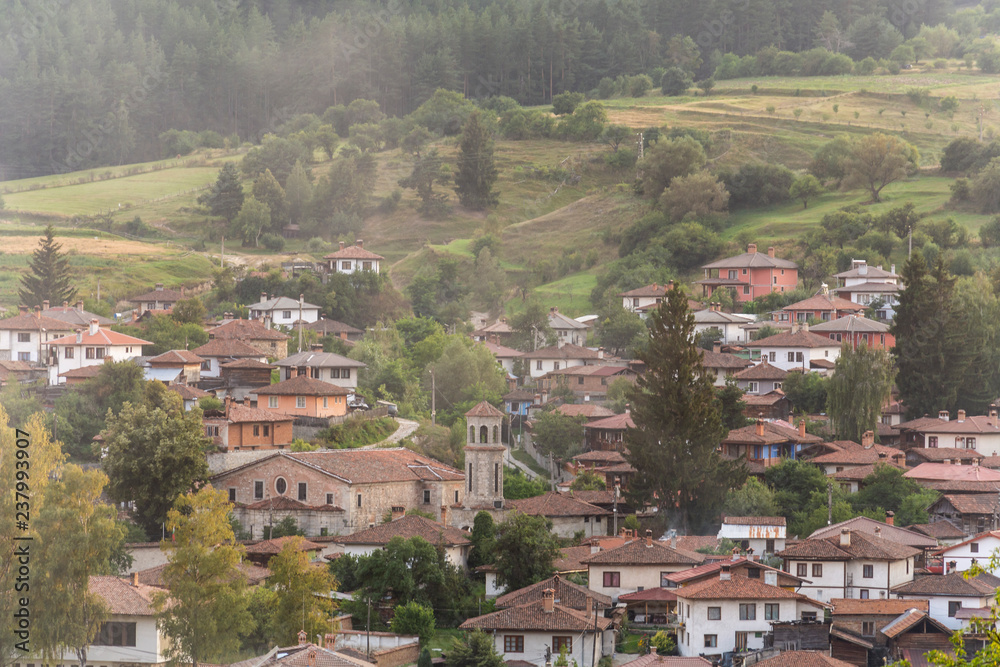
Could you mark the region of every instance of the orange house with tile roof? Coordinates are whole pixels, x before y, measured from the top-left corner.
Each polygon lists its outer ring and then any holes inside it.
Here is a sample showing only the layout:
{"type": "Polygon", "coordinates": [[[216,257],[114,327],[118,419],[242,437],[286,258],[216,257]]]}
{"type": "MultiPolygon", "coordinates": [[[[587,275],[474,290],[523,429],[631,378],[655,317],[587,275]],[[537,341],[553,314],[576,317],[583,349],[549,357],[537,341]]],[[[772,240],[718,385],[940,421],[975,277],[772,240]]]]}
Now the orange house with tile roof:
{"type": "Polygon", "coordinates": [[[291,415],[324,418],[347,415],[347,396],[351,393],[349,389],[303,375],[298,376],[258,389],[258,405],[287,415],[291,415]]]}
{"type": "Polygon", "coordinates": [[[293,416],[277,412],[235,403],[227,397],[224,413],[220,416],[206,415],[203,420],[207,435],[222,451],[233,451],[283,449],[290,446],[293,439],[293,416]]]}

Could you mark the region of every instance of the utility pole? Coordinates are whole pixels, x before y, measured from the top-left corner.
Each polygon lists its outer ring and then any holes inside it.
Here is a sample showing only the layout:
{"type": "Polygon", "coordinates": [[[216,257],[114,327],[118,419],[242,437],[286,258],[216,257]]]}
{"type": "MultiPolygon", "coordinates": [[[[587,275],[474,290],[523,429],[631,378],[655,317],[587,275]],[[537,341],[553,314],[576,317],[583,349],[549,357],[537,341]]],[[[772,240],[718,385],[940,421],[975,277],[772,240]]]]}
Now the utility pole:
{"type": "Polygon", "coordinates": [[[640,180],[642,176],[641,165],[644,155],[644,133],[640,131],[637,135],[638,137],[637,160],[636,181],[640,180]]]}
{"type": "Polygon", "coordinates": [[[597,660],[596,656],[597,652],[597,645],[599,636],[598,623],[598,603],[596,599],[593,600],[594,614],[594,639],[592,661],[592,667],[597,667],[597,660]]]}
{"type": "Polygon", "coordinates": [[[833,487],[832,482],[828,482],[828,525],[832,525],[832,506],[833,502],[832,495],[832,489],[833,487]]]}
{"type": "Polygon", "coordinates": [[[618,535],[617,524],[618,515],[617,510],[618,499],[620,492],[620,478],[616,476],[614,481],[613,498],[613,519],[614,523],[613,528],[614,528],[613,535],[618,535]]]}
{"type": "Polygon", "coordinates": [[[908,259],[912,258],[912,225],[908,227],[908,259]]]}
{"type": "Polygon", "coordinates": [[[223,233],[221,238],[221,242],[220,263],[220,268],[225,268],[224,259],[224,244],[225,238],[223,233]]]}
{"type": "Polygon", "coordinates": [[[432,381],[432,394],[431,398],[432,400],[431,410],[432,422],[432,426],[436,425],[436,399],[435,378],[433,370],[429,369],[432,381]]]}
{"type": "Polygon", "coordinates": [[[371,653],[370,650],[370,627],[371,605],[371,597],[369,594],[368,601],[367,611],[366,634],[367,647],[366,650],[366,655],[370,658],[371,653]]]}
{"type": "Polygon", "coordinates": [[[300,293],[299,299],[298,338],[298,352],[301,352],[303,347],[303,317],[304,295],[300,293]]]}

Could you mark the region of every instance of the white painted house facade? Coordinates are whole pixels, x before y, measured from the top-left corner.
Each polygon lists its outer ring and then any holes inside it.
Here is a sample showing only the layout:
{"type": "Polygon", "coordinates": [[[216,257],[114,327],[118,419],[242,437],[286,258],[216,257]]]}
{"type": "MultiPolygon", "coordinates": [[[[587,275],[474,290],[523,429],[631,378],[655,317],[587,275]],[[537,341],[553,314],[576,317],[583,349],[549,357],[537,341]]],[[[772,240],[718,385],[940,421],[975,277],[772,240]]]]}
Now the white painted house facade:
{"type": "Polygon", "coordinates": [[[248,306],[250,319],[261,319],[273,326],[291,327],[301,319],[304,323],[313,323],[319,320],[320,307],[303,301],[285,297],[276,297],[268,298],[266,294],[262,293],[260,302],[248,306]]]}
{"type": "Polygon", "coordinates": [[[50,341],[47,345],[49,357],[49,383],[55,385],[66,381],[59,375],[71,370],[100,365],[107,361],[122,362],[142,355],[142,345],[152,345],[151,342],[109,330],[100,328],[96,320],[92,320],[88,331],[82,331],[50,341]]]}

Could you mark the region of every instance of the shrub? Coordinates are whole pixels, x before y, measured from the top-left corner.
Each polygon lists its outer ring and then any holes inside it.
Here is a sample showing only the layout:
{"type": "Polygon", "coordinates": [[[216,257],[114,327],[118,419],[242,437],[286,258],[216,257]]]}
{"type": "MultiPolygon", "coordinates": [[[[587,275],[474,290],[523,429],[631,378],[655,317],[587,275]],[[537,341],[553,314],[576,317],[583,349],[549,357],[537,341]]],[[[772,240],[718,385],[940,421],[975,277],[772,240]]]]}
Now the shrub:
{"type": "Polygon", "coordinates": [[[552,100],[553,112],[557,115],[561,115],[572,114],[578,106],[584,102],[585,98],[584,93],[574,92],[565,92],[554,96],[552,100]]]}
{"type": "Polygon", "coordinates": [[[870,55],[862,60],[856,63],[854,70],[855,74],[868,76],[867,75],[872,75],[877,67],[876,61],[870,55]]]}
{"type": "Polygon", "coordinates": [[[973,200],[982,213],[1000,213],[1000,158],[995,158],[975,177],[971,184],[970,193],[973,200]]]}
{"type": "Polygon", "coordinates": [[[721,178],[730,194],[730,206],[763,206],[790,200],[789,190],[794,180],[794,173],[782,165],[762,163],[746,163],[735,172],[722,172],[721,178]]]}
{"type": "Polygon", "coordinates": [[[981,243],[984,248],[991,248],[1000,246],[1000,217],[995,217],[980,228],[979,233],[981,243]]]}
{"type": "Polygon", "coordinates": [[[633,76],[629,76],[627,81],[628,95],[632,97],[644,97],[648,91],[652,89],[653,85],[652,79],[648,76],[643,74],[633,76]]]}
{"type": "Polygon", "coordinates": [[[940,58],[933,61],[933,67],[936,69],[943,69],[947,67],[947,60],[943,59],[944,58],[940,58]]]}
{"type": "Polygon", "coordinates": [[[958,110],[959,106],[958,99],[954,96],[946,96],[939,102],[939,106],[942,111],[949,113],[953,113],[958,110]]]}
{"type": "Polygon", "coordinates": [[[262,245],[269,250],[276,252],[283,250],[285,244],[285,240],[281,235],[270,233],[268,234],[264,234],[261,238],[262,245]]]}
{"type": "Polygon", "coordinates": [[[693,80],[690,74],[684,69],[677,67],[671,67],[665,71],[661,79],[661,93],[668,96],[677,96],[686,94],[687,90],[693,85],[693,80]]]}
{"type": "Polygon", "coordinates": [[[390,214],[396,210],[401,202],[402,192],[398,187],[381,199],[378,206],[379,211],[385,214],[390,214]]]}
{"type": "Polygon", "coordinates": [[[699,172],[674,178],[660,198],[660,206],[674,221],[689,220],[711,220],[726,212],[730,195],[721,182],[714,176],[707,172],[699,172]]]}

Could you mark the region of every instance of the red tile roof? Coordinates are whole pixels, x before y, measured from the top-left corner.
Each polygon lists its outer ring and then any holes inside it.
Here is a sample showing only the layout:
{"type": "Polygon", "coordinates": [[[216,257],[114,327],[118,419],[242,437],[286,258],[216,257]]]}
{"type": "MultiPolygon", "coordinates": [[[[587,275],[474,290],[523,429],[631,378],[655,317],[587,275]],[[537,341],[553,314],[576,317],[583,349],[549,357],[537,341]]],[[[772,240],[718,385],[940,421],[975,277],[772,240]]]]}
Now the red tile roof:
{"type": "Polygon", "coordinates": [[[784,307],[783,310],[788,311],[829,311],[834,310],[863,311],[866,306],[832,295],[816,294],[816,295],[784,307]]]}
{"type": "MultiPolygon", "coordinates": [[[[553,568],[558,573],[585,572],[589,569],[580,561],[591,554],[591,546],[566,547],[561,550],[560,556],[555,559],[553,563],[553,568]]],[[[601,493],[599,492],[588,492],[591,493],[601,493]]]]}
{"type": "Polygon", "coordinates": [[[784,380],[789,372],[776,366],[771,365],[765,357],[759,364],[748,368],[735,374],[734,377],[739,380],[775,380],[779,381],[784,380]]]}
{"type": "MultiPolygon", "coordinates": [[[[966,578],[967,572],[956,572],[945,575],[933,575],[921,576],[912,581],[893,587],[892,593],[897,594],[928,596],[985,597],[992,598],[1000,584],[1000,578],[985,572],[974,577],[966,578]]],[[[929,611],[925,603],[922,611],[929,611]]],[[[912,603],[920,601],[908,600],[912,603]]],[[[910,606],[919,606],[915,604],[910,606]]]]}
{"type": "Polygon", "coordinates": [[[623,463],[626,461],[623,455],[619,451],[605,450],[596,450],[588,452],[584,452],[573,457],[573,460],[583,463],[611,464],[618,463],[623,463]]]}
{"type": "Polygon", "coordinates": [[[832,333],[846,333],[850,334],[861,333],[885,334],[889,332],[889,327],[884,323],[869,319],[861,315],[849,315],[830,321],[820,323],[810,327],[810,331],[827,334],[832,333]]]}
{"type": "Polygon", "coordinates": [[[201,357],[229,357],[233,358],[240,357],[245,357],[261,359],[267,355],[251,346],[236,339],[216,338],[210,340],[206,344],[192,350],[193,353],[201,357]]]}
{"type": "Polygon", "coordinates": [[[544,612],[543,601],[539,601],[504,609],[485,615],[469,619],[459,625],[460,629],[507,630],[516,630],[528,632],[546,632],[557,631],[582,633],[593,632],[595,623],[602,632],[610,626],[612,619],[599,617],[595,620],[593,614],[578,610],[555,603],[552,612],[544,612]]]}
{"type": "Polygon", "coordinates": [[[383,257],[369,251],[358,245],[352,245],[326,255],[322,258],[325,260],[336,259],[362,259],[383,260],[383,257]]]}
{"type": "Polygon", "coordinates": [[[468,534],[456,528],[446,526],[427,518],[414,515],[408,515],[349,535],[336,537],[336,543],[341,544],[372,545],[385,545],[395,537],[401,537],[405,539],[420,537],[434,545],[441,544],[449,547],[458,546],[467,546],[471,544],[468,534]]]}
{"type": "Polygon", "coordinates": [[[655,653],[651,653],[622,664],[620,667],[709,667],[714,664],[710,661],[700,657],[662,656],[655,653]]]}
{"type": "MultiPolygon", "coordinates": [[[[236,566],[248,585],[253,586],[258,584],[264,581],[271,576],[271,571],[267,568],[248,562],[242,562],[236,566]]],[[[157,566],[141,570],[137,572],[139,583],[148,586],[158,588],[166,588],[163,578],[163,573],[169,564],[162,564],[157,566]]]]}
{"type": "Polygon", "coordinates": [[[815,651],[785,651],[774,657],[762,660],[756,663],[759,667],[854,667],[853,663],[834,658],[824,653],[815,651]]]}
{"type": "Polygon", "coordinates": [[[76,333],[49,341],[49,345],[127,346],[134,346],[151,345],[151,342],[114,331],[99,328],[95,334],[90,334],[88,330],[82,330],[76,333]]]}
{"type": "Polygon", "coordinates": [[[631,417],[630,412],[616,415],[584,424],[584,429],[600,429],[623,430],[630,428],[635,428],[635,424],[631,417]]]}
{"type": "Polygon", "coordinates": [[[43,315],[38,315],[30,312],[16,315],[10,318],[0,319],[0,330],[23,331],[40,331],[44,329],[49,332],[54,332],[73,331],[84,327],[72,324],[43,315]]]}
{"type": "Polygon", "coordinates": [[[841,344],[824,336],[817,335],[805,330],[799,330],[795,332],[784,332],[762,339],[753,341],[747,345],[752,348],[767,348],[771,347],[792,348],[817,348],[830,347],[839,348],[841,344]]]}
{"type": "Polygon", "coordinates": [[[952,631],[939,622],[932,618],[925,612],[915,609],[911,609],[895,619],[881,629],[882,634],[891,639],[904,633],[922,621],[926,620],[931,626],[934,626],[943,634],[950,637],[952,631]]]}
{"type": "Polygon", "coordinates": [[[133,587],[127,580],[112,576],[102,576],[92,575],[88,582],[88,591],[101,597],[107,605],[109,612],[114,615],[143,616],[152,616],[156,613],[152,604],[153,596],[157,589],[141,584],[133,587]]]}
{"type": "Polygon", "coordinates": [[[797,429],[787,427],[771,422],[763,422],[763,436],[757,433],[757,423],[729,431],[726,437],[721,442],[725,444],[778,444],[787,442],[804,444],[822,442],[822,438],[807,433],[802,437],[797,429]]]}
{"type": "Polygon", "coordinates": [[[966,533],[945,518],[931,523],[923,524],[915,524],[908,527],[909,529],[929,536],[936,539],[963,539],[966,533]]]}
{"type": "Polygon", "coordinates": [[[258,542],[246,546],[246,553],[251,554],[266,554],[277,555],[284,549],[285,545],[291,542],[300,540],[301,542],[298,547],[298,551],[319,551],[323,549],[323,546],[309,541],[297,536],[287,536],[258,542]]]}
{"type": "Polygon", "coordinates": [[[363,334],[364,331],[341,322],[333,320],[329,320],[321,318],[315,322],[303,324],[304,329],[312,330],[324,335],[345,333],[349,335],[354,334],[363,334]]]}
{"type": "Polygon", "coordinates": [[[303,375],[300,375],[256,390],[258,396],[280,395],[311,396],[345,396],[354,392],[349,389],[303,375]]]}
{"type": "Polygon", "coordinates": [[[210,339],[264,340],[288,340],[289,336],[275,329],[270,329],[258,320],[254,319],[234,319],[207,330],[210,339]]]}
{"type": "Polygon", "coordinates": [[[228,370],[253,369],[273,369],[277,366],[259,361],[259,359],[251,358],[242,358],[236,360],[220,364],[220,368],[228,370]]]}
{"type": "Polygon", "coordinates": [[[98,376],[103,364],[99,363],[65,371],[57,375],[60,377],[76,379],[88,379],[98,376]]]}
{"type": "Polygon", "coordinates": [[[829,447],[837,447],[835,451],[809,459],[810,463],[836,465],[858,465],[873,464],[879,462],[891,462],[895,459],[902,462],[904,455],[901,450],[876,444],[870,448],[866,448],[859,444],[851,441],[837,441],[825,444],[829,447]]]}
{"type": "Polygon", "coordinates": [[[343,508],[333,505],[324,504],[320,505],[310,505],[287,496],[273,496],[251,503],[245,504],[241,504],[242,508],[253,510],[271,510],[275,511],[294,510],[306,510],[328,512],[344,512],[343,508]]]}
{"type": "Polygon", "coordinates": [[[710,562],[678,572],[668,574],[664,578],[678,585],[687,582],[704,578],[708,576],[717,577],[723,564],[729,565],[734,576],[744,576],[736,573],[737,571],[752,568],[758,568],[762,570],[776,572],[780,578],[787,578],[801,582],[806,580],[789,573],[766,565],[758,561],[751,561],[742,556],[734,560],[730,559],[710,562]]]}
{"type": "Polygon", "coordinates": [[[561,347],[557,345],[550,346],[530,352],[523,353],[520,358],[527,359],[597,359],[601,358],[600,354],[596,351],[591,350],[587,348],[571,344],[566,344],[561,347]]]}
{"type": "MultiPolygon", "coordinates": [[[[873,599],[856,599],[834,598],[829,601],[832,606],[832,615],[887,615],[895,617],[912,609],[917,609],[926,613],[929,609],[929,600],[873,599]]],[[[940,578],[936,574],[933,578],[940,578]]]]}
{"type": "Polygon", "coordinates": [[[606,608],[612,606],[612,597],[592,591],[588,588],[569,581],[558,574],[547,579],[500,596],[495,601],[496,608],[504,608],[515,607],[536,602],[542,600],[542,592],[547,589],[553,589],[556,603],[574,609],[582,611],[592,611],[593,607],[592,602],[596,601],[599,605],[606,608]]]}
{"type": "Polygon", "coordinates": [[[205,360],[187,350],[171,350],[159,355],[151,358],[147,361],[152,365],[169,364],[200,364],[205,360]]]}
{"type": "Polygon", "coordinates": [[[228,421],[232,423],[279,422],[294,421],[293,416],[261,408],[255,408],[238,404],[231,404],[228,408],[226,414],[228,421]]]}
{"type": "Polygon", "coordinates": [[[705,561],[705,555],[673,548],[655,539],[649,545],[645,539],[635,539],[617,548],[598,552],[580,561],[589,564],[655,565],[670,564],[696,565],[705,561]]]}
{"type": "Polygon", "coordinates": [[[651,588],[622,595],[617,598],[621,602],[635,602],[658,601],[677,601],[676,589],[659,588],[651,588]]]}
{"type": "Polygon", "coordinates": [[[212,394],[206,391],[188,385],[172,384],[167,388],[181,396],[184,400],[195,400],[205,397],[212,396],[212,394]]]}
{"type": "Polygon", "coordinates": [[[1000,472],[982,466],[968,465],[956,465],[937,463],[923,463],[903,474],[907,478],[919,480],[948,480],[1000,482],[1000,472]]]}
{"type": "Polygon", "coordinates": [[[561,493],[550,492],[539,496],[509,501],[510,506],[522,513],[534,516],[559,517],[608,516],[611,512],[561,493]]]}
{"type": "Polygon", "coordinates": [[[931,462],[940,462],[954,460],[981,460],[985,458],[984,456],[975,450],[964,448],[940,447],[915,447],[907,450],[907,454],[911,454],[916,457],[931,462]]]}
{"type": "Polygon", "coordinates": [[[934,504],[944,501],[949,503],[961,514],[983,515],[994,514],[1000,506],[1000,502],[996,493],[990,494],[951,494],[945,495],[938,499],[934,504]]]}
{"type": "Polygon", "coordinates": [[[804,595],[776,586],[766,584],[759,580],[739,576],[724,580],[716,578],[694,583],[675,589],[678,598],[689,599],[705,599],[709,600],[724,599],[756,599],[760,600],[777,599],[796,599],[812,602],[818,606],[824,606],[823,603],[811,600],[804,595]]]}
{"type": "Polygon", "coordinates": [[[802,560],[851,560],[860,558],[872,560],[899,560],[919,555],[919,550],[884,538],[878,537],[856,530],[850,530],[850,545],[840,545],[840,535],[817,539],[806,539],[788,547],[776,555],[783,558],[802,560]]]}
{"type": "Polygon", "coordinates": [[[633,298],[640,297],[664,297],[669,286],[661,284],[655,283],[654,284],[648,285],[624,292],[618,294],[619,297],[629,297],[633,298]]]}
{"type": "Polygon", "coordinates": [[[564,404],[555,408],[554,412],[568,416],[583,416],[589,419],[598,419],[613,416],[614,412],[605,407],[591,403],[586,403],[582,404],[564,404]]]}
{"type": "Polygon", "coordinates": [[[742,357],[732,354],[707,350],[698,350],[701,357],[701,363],[704,368],[743,369],[753,365],[754,362],[742,357]]]}
{"type": "Polygon", "coordinates": [[[485,346],[496,358],[514,358],[523,356],[524,353],[515,349],[488,341],[483,341],[476,344],[485,346]]]}
{"type": "Polygon", "coordinates": [[[505,414],[484,400],[479,403],[467,412],[464,415],[468,417],[484,417],[503,418],[505,414]]]}
{"type": "Polygon", "coordinates": [[[879,537],[901,544],[920,549],[936,546],[936,540],[906,528],[888,524],[866,517],[856,517],[851,519],[818,529],[810,535],[808,539],[819,539],[838,536],[843,528],[847,528],[853,531],[863,532],[874,536],[876,529],[879,533],[879,537]]]}
{"type": "Polygon", "coordinates": [[[735,256],[712,262],[702,266],[703,269],[754,268],[787,268],[796,269],[799,267],[794,262],[776,257],[771,257],[768,253],[762,252],[747,252],[735,256]]]}

